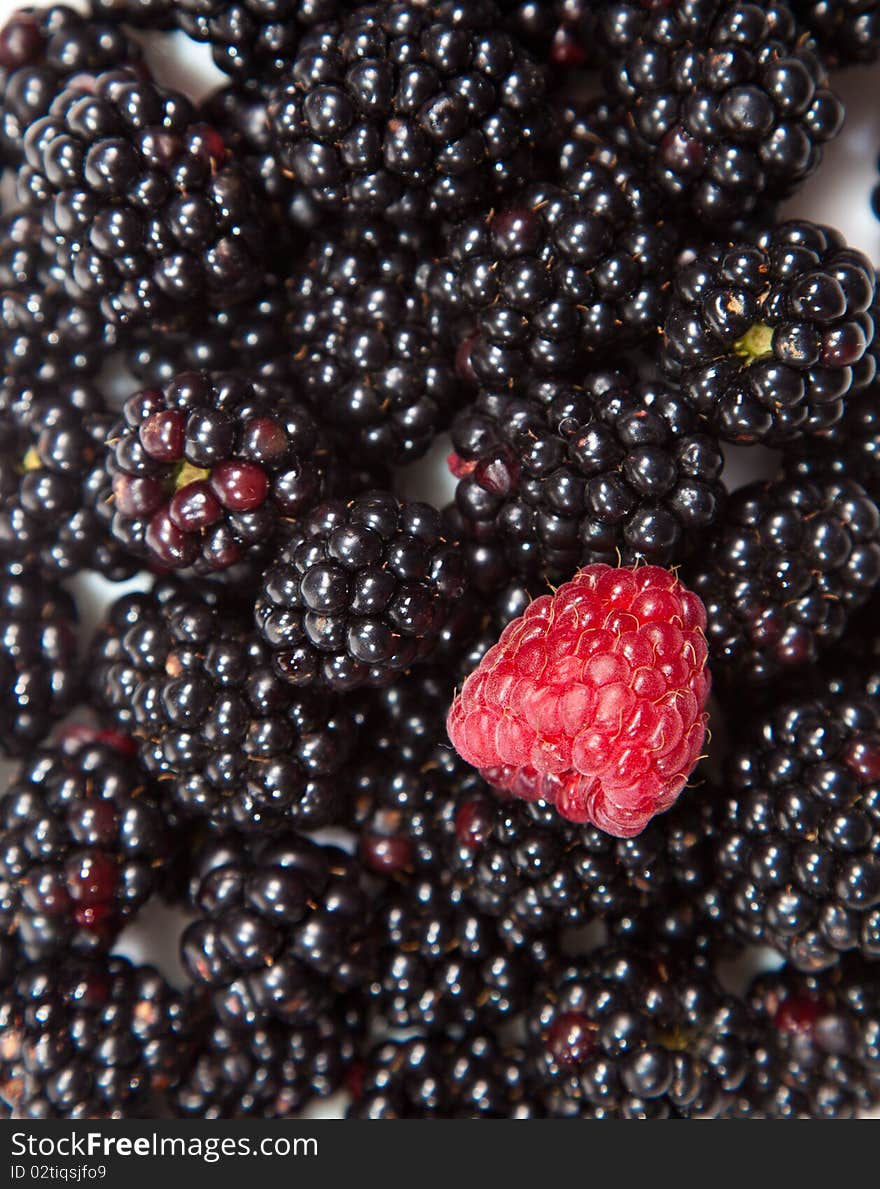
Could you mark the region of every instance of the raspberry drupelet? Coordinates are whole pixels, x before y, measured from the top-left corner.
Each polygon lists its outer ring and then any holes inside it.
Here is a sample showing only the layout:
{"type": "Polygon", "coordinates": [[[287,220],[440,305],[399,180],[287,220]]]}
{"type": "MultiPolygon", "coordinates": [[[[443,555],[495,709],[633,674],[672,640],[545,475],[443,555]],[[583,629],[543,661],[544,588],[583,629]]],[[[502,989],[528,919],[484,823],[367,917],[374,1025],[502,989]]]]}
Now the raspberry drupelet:
{"type": "Polygon", "coordinates": [[[528,800],[545,799],[572,821],[589,821],[617,837],[639,834],[655,814],[671,808],[700,757],[706,730],[705,705],[711,681],[706,668],[705,613],[701,600],[682,585],[673,572],[652,566],[616,569],[600,564],[586,567],[556,592],[533,601],[523,616],[512,622],[467,680],[454,701],[447,720],[448,734],[457,751],[494,785],[528,800]]]}

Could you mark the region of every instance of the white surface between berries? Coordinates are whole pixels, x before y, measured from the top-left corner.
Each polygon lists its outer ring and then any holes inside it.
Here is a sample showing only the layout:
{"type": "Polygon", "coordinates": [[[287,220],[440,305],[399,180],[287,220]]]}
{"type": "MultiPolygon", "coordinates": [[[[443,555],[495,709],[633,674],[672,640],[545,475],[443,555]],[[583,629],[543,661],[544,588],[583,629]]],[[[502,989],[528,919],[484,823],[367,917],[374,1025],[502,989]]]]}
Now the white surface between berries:
{"type": "MultiPolygon", "coordinates": [[[[821,168],[782,209],[782,217],[805,217],[837,227],[849,242],[880,267],[880,224],[871,211],[870,197],[878,176],[877,160],[880,149],[880,105],[875,101],[880,85],[880,65],[835,72],[831,84],[846,104],[847,114],[843,133],[825,149],[821,168]]],[[[131,30],[130,35],[141,44],[156,81],[199,99],[227,81],[213,64],[209,47],[192,42],[182,34],[157,34],[131,30]]],[[[186,980],[177,957],[178,938],[187,919],[183,913],[150,903],[123,935],[115,950],[137,961],[153,962],[170,980],[183,987],[186,980]]],[[[126,583],[112,584],[95,575],[80,576],[67,584],[78,602],[81,620],[81,648],[86,656],[92,634],[107,607],[127,590],[148,588],[151,579],[145,574],[126,583]]],[[[407,497],[427,499],[441,507],[450,500],[455,485],[444,463],[450,446],[445,435],[422,461],[399,473],[399,489],[407,497]]],[[[774,472],[776,455],[761,447],[725,447],[724,479],[730,489],[774,472]]],[[[721,971],[722,981],[736,992],[743,989],[756,965],[777,966],[781,960],[768,951],[756,954],[753,964],[737,964],[721,971]]],[[[343,1117],[346,1103],[345,1095],[338,1094],[305,1110],[300,1117],[343,1117]]],[[[19,6],[14,0],[0,0],[0,28],[19,6]]],[[[9,780],[15,766],[0,760],[0,787],[9,780]]],[[[114,389],[125,396],[125,377],[114,377],[114,389]]],[[[47,0],[31,0],[32,8],[49,7],[47,0]]],[[[67,0],[69,6],[85,11],[86,5],[75,0],[67,0]]]]}

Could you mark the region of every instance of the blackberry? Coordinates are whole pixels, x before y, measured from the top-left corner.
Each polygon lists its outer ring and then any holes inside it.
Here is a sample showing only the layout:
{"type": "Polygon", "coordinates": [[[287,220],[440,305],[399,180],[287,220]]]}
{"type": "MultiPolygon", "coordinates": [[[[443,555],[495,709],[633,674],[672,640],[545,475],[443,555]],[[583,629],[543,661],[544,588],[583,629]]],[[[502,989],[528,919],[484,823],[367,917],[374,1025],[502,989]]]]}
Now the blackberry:
{"type": "Polygon", "coordinates": [[[170,569],[194,569],[196,573],[224,570],[251,556],[263,554],[326,494],[326,477],[330,461],[329,448],[310,412],[279,385],[251,381],[244,374],[195,372],[178,374],[163,390],[146,389],[132,395],[123,406],[123,418],[109,434],[107,468],[112,481],[113,532],[122,543],[170,569]]]}
{"type": "Polygon", "coordinates": [[[440,876],[446,867],[442,831],[437,829],[438,816],[468,776],[478,779],[445,742],[445,719],[454,691],[451,673],[427,666],[402,677],[383,690],[370,691],[364,710],[358,745],[349,765],[354,797],[353,824],[358,841],[360,860],[369,872],[383,876],[421,875],[440,876]]]}
{"type": "Polygon", "coordinates": [[[40,210],[45,238],[54,246],[55,264],[71,297],[98,306],[106,321],[119,324],[160,323],[175,313],[207,304],[229,306],[250,295],[261,284],[265,271],[267,225],[244,171],[231,158],[220,134],[198,121],[192,105],[184,96],[139,79],[130,71],[115,71],[68,85],[54,100],[50,113],[31,124],[25,137],[26,165],[18,176],[21,201],[40,210]]]}
{"type": "Polygon", "coordinates": [[[375,932],[378,948],[376,975],[368,990],[374,1009],[387,1026],[394,1028],[423,1027],[434,1031],[456,1025],[467,1027],[495,1025],[521,1011],[535,976],[535,969],[501,937],[496,921],[474,910],[456,889],[439,880],[418,879],[388,892],[376,910],[375,932]]]}
{"type": "MultiPolygon", "coordinates": [[[[267,89],[232,83],[211,94],[200,106],[201,117],[220,132],[237,162],[244,168],[255,190],[270,206],[276,218],[272,229],[285,245],[287,240],[298,250],[303,233],[307,234],[324,222],[324,210],[314,200],[307,188],[285,170],[275,152],[274,141],[269,121],[267,89]]],[[[273,261],[276,257],[278,243],[273,245],[273,261]]]]}
{"type": "Polygon", "coordinates": [[[294,690],[273,674],[270,655],[250,627],[248,608],[237,609],[215,591],[201,591],[163,580],[148,593],[127,595],[115,603],[95,647],[94,697],[139,744],[141,761],[162,783],[171,803],[186,817],[211,819],[214,823],[255,832],[271,832],[284,823],[315,829],[337,822],[345,812],[346,798],[341,776],[354,745],[357,722],[354,709],[320,689],[294,690]]]}
{"type": "Polygon", "coordinates": [[[784,457],[786,473],[794,482],[805,480],[813,482],[854,480],[863,486],[874,502],[880,500],[880,384],[874,383],[864,391],[849,394],[842,418],[827,430],[793,444],[784,457]]]}
{"type": "Polygon", "coordinates": [[[544,61],[556,68],[573,68],[596,65],[596,35],[597,11],[603,6],[591,0],[517,0],[500,0],[500,6],[505,13],[508,27],[539,61],[544,61]]]}
{"type": "Polygon", "coordinates": [[[601,371],[585,375],[581,387],[553,381],[528,384],[510,391],[484,390],[454,423],[451,468],[459,480],[455,501],[472,536],[481,543],[501,543],[515,572],[565,580],[577,567],[598,561],[618,565],[640,558],[663,566],[682,560],[720,516],[725,492],[719,478],[723,462],[718,444],[674,390],[660,383],[638,382],[623,372],[601,371]]]}
{"type": "Polygon", "coordinates": [[[726,801],[719,819],[716,849],[716,878],[727,901],[731,922],[741,938],[774,946],[797,968],[813,972],[836,964],[841,954],[854,950],[874,959],[880,954],[880,830],[877,823],[877,789],[880,776],[880,713],[873,698],[857,689],[840,688],[798,695],[752,718],[727,759],[725,771],[726,801]]]}
{"type": "Polygon", "coordinates": [[[0,557],[38,564],[43,573],[68,577],[83,569],[95,569],[114,581],[131,577],[137,566],[109,533],[109,512],[101,498],[104,486],[103,457],[105,439],[114,419],[94,385],[70,380],[58,385],[11,379],[0,382],[0,557]]]}
{"type": "Polygon", "coordinates": [[[320,846],[299,835],[282,833],[255,842],[232,835],[220,837],[206,849],[193,876],[191,896],[196,916],[181,938],[181,961],[197,984],[209,989],[220,1020],[251,1029],[275,1021],[295,1027],[309,1024],[334,1001],[334,997],[361,986],[371,973],[369,899],[355,862],[336,846],[320,846]]]}
{"type": "Polygon", "coordinates": [[[67,950],[83,953],[106,950],[132,915],[159,887],[171,845],[157,795],[132,758],[134,748],[125,738],[84,728],[70,731],[53,746],[41,748],[28,759],[0,800],[0,882],[8,931],[15,934],[28,960],[46,959],[67,950]]]}
{"type": "Polygon", "coordinates": [[[285,332],[287,301],[283,286],[272,274],[268,274],[259,293],[238,305],[200,311],[196,319],[184,318],[160,336],[145,327],[132,335],[126,351],[126,363],[130,372],[145,386],[166,389],[183,372],[238,373],[252,382],[284,384],[288,392],[276,395],[289,402],[289,392],[294,386],[291,354],[285,332]]]}
{"type": "Polygon", "coordinates": [[[504,204],[469,215],[447,236],[443,256],[433,268],[429,282],[431,296],[459,320],[462,327],[457,363],[462,374],[488,386],[513,385],[534,374],[558,377],[582,373],[585,357],[655,336],[664,318],[669,274],[678,233],[662,220],[656,196],[622,152],[599,141],[583,147],[577,167],[566,174],[563,184],[537,183],[504,204]]]}
{"type": "Polygon", "coordinates": [[[289,281],[290,310],[289,333],[296,376],[315,413],[347,438],[349,450],[357,457],[400,464],[422,457],[462,401],[446,341],[436,336],[422,295],[413,283],[420,257],[392,231],[358,224],[311,240],[306,260],[289,281]]]}
{"type": "Polygon", "coordinates": [[[220,70],[239,81],[252,84],[262,84],[285,73],[295,59],[300,40],[311,27],[336,19],[341,9],[349,6],[341,0],[242,0],[238,4],[226,0],[181,0],[174,6],[177,24],[194,40],[210,44],[214,61],[220,70]]]}
{"type": "Polygon", "coordinates": [[[364,1119],[467,1118],[528,1118],[537,1116],[517,1051],[505,1052],[491,1036],[482,1033],[464,1040],[432,1035],[419,1035],[403,1040],[389,1040],[376,1046],[368,1055],[354,1080],[354,1099],[348,1111],[348,1118],[364,1119]]]}
{"type": "Polygon", "coordinates": [[[839,132],[844,116],[843,104],[827,86],[827,77],[814,44],[799,27],[788,3],[730,3],[725,0],[684,0],[673,5],[649,5],[631,0],[604,6],[600,26],[607,56],[606,84],[624,102],[634,146],[674,204],[703,221],[724,224],[753,210],[765,200],[778,200],[794,192],[819,164],[823,145],[839,132]]]}
{"type": "Polygon", "coordinates": [[[244,1032],[212,1017],[196,1044],[192,1058],[172,1096],[172,1110],[176,1116],[201,1119],[288,1118],[314,1099],[326,1098],[338,1090],[354,1060],[362,1027],[358,1006],[343,999],[313,1019],[291,1028],[277,1023],[264,1024],[244,1032]]]}
{"type": "Polygon", "coordinates": [[[68,593],[36,569],[16,561],[0,565],[0,687],[4,691],[0,707],[0,752],[9,756],[27,755],[47,735],[53,724],[72,709],[78,699],[80,679],[76,634],[78,615],[75,602],[68,593]]]}
{"type": "Polygon", "coordinates": [[[842,635],[849,616],[867,600],[880,579],[880,511],[857,483],[847,480],[818,482],[778,480],[741,487],[732,495],[724,519],[703,555],[696,559],[684,575],[688,586],[703,599],[708,615],[706,634],[713,675],[722,687],[734,688],[743,682],[763,685],[796,668],[816,663],[819,654],[842,635]]]}
{"type": "Polygon", "coordinates": [[[795,0],[793,7],[797,17],[813,36],[822,59],[830,67],[835,67],[874,62],[880,53],[880,4],[875,0],[795,0]]]}
{"type": "Polygon", "coordinates": [[[698,939],[704,950],[714,943],[719,931],[720,906],[712,885],[711,857],[719,795],[713,789],[693,788],[672,811],[652,821],[642,833],[630,839],[617,839],[591,826],[576,826],[561,819],[550,804],[501,798],[475,776],[463,783],[442,810],[446,863],[450,876],[479,910],[500,920],[503,936],[514,939],[553,934],[554,930],[581,926],[601,918],[616,935],[654,944],[661,933],[683,948],[687,938],[698,939]],[[657,934],[647,939],[644,919],[658,926],[657,934]]]}
{"type": "Polygon", "coordinates": [[[5,377],[19,376],[45,383],[57,383],[76,374],[91,375],[99,369],[109,351],[117,345],[115,329],[105,324],[98,311],[69,298],[52,274],[51,261],[41,242],[42,231],[39,218],[31,212],[22,211],[0,216],[0,340],[5,377]]]}
{"type": "Polygon", "coordinates": [[[850,957],[832,970],[817,974],[804,974],[788,967],[756,977],[747,998],[766,1036],[751,1079],[750,1096],[767,1117],[852,1118],[880,1102],[880,1005],[873,966],[850,957]]]}
{"type": "Polygon", "coordinates": [[[552,983],[539,990],[538,1003],[529,1020],[529,1055],[533,1076],[542,1088],[542,1101],[550,1117],[647,1118],[711,1118],[721,1116],[749,1073],[749,1039],[755,1028],[744,1007],[720,988],[709,973],[691,970],[668,959],[625,950],[603,949],[584,962],[570,966],[552,983]]]}
{"type": "Polygon", "coordinates": [[[383,685],[417,662],[427,659],[465,590],[465,574],[458,549],[441,535],[440,515],[428,504],[398,501],[390,492],[371,491],[346,504],[332,501],[319,506],[294,532],[264,576],[256,605],[257,626],[271,651],[276,671],[294,686],[318,682],[340,691],[368,684],[383,685]]]}
{"type": "Polygon", "coordinates": [[[392,2],[358,5],[340,19],[318,27],[302,38],[291,67],[270,94],[269,118],[281,167],[292,174],[318,204],[336,212],[378,214],[409,224],[491,200],[530,179],[539,150],[546,150],[550,123],[543,99],[545,80],[543,69],[500,28],[501,15],[492,0],[432,0],[426,3],[392,2]]]}
{"type": "Polygon", "coordinates": [[[100,18],[109,22],[120,22],[133,27],[151,30],[172,30],[175,25],[175,10],[178,6],[175,0],[88,0],[93,19],[100,18]]]}
{"type": "Polygon", "coordinates": [[[161,1096],[178,1078],[185,1049],[184,1014],[181,998],[151,966],[134,966],[122,957],[100,957],[27,964],[18,971],[11,986],[0,992],[0,1015],[4,1040],[0,1063],[0,1093],[19,1118],[135,1118],[162,1117],[161,1096]]]}
{"type": "Polygon", "coordinates": [[[865,256],[847,247],[837,231],[804,221],[793,221],[763,231],[751,242],[718,241],[685,255],[675,274],[670,308],[665,324],[660,362],[666,377],[680,385],[687,402],[712,421],[725,440],[779,444],[829,428],[843,415],[843,400],[860,374],[855,369],[873,341],[874,270],[865,256]]]}
{"type": "Polygon", "coordinates": [[[129,64],[144,72],[140,48],[117,27],[98,15],[85,15],[66,5],[15,10],[0,31],[0,162],[17,166],[22,162],[22,143],[27,126],[46,113],[59,90],[77,75],[100,72],[129,64]]]}

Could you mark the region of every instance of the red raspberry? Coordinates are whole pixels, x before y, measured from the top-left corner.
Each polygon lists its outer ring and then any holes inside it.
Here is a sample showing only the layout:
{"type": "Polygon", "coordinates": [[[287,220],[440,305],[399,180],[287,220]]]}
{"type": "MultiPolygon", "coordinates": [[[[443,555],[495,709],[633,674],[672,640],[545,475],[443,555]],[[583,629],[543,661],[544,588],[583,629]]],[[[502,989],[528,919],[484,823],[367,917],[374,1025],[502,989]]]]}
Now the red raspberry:
{"type": "Polygon", "coordinates": [[[492,784],[527,800],[550,800],[564,817],[579,822],[589,821],[614,836],[629,837],[642,831],[652,816],[672,806],[698,760],[705,737],[705,705],[710,687],[704,631],[706,619],[703,603],[668,570],[652,566],[617,569],[598,563],[582,570],[554,594],[535,599],[522,617],[510,623],[456,696],[446,723],[454,748],[492,784]]]}

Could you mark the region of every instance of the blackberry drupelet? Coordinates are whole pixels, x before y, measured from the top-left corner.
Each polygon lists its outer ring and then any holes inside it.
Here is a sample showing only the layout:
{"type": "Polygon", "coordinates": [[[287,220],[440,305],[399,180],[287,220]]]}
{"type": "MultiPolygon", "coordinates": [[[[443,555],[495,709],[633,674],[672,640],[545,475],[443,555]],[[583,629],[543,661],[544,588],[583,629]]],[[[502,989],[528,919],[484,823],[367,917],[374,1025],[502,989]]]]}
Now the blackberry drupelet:
{"type": "Polygon", "coordinates": [[[548,151],[551,123],[544,101],[545,71],[501,27],[501,15],[492,0],[432,0],[428,3],[388,1],[361,5],[302,37],[293,66],[270,94],[269,118],[281,167],[295,177],[318,204],[336,212],[384,215],[396,221],[415,223],[492,200],[529,180],[538,154],[548,151]]]}
{"type": "Polygon", "coordinates": [[[103,465],[104,443],[113,419],[95,385],[70,379],[59,384],[14,378],[0,382],[0,557],[38,564],[44,574],[68,577],[84,569],[95,569],[114,581],[132,577],[137,563],[109,533],[109,511],[101,498],[105,484],[103,465]]]}
{"type": "Polygon", "coordinates": [[[331,451],[309,411],[280,384],[252,381],[243,373],[190,372],[177,375],[162,391],[149,389],[134,393],[123,406],[123,418],[109,434],[107,468],[112,482],[113,532],[123,544],[168,569],[193,569],[198,573],[224,570],[244,560],[260,560],[325,494],[331,451]]]}
{"type": "MultiPolygon", "coordinates": [[[[644,940],[643,918],[656,923],[673,944],[684,945],[681,930],[707,950],[716,939],[721,909],[712,890],[711,861],[718,797],[714,789],[694,787],[672,811],[652,821],[642,833],[630,839],[617,839],[590,825],[578,826],[564,821],[550,804],[501,797],[473,775],[441,808],[441,826],[434,825],[445,839],[445,867],[479,911],[500,919],[502,934],[514,940],[551,935],[556,929],[582,926],[600,918],[619,936],[644,940]],[[690,914],[683,912],[684,903],[690,904],[690,914]]],[[[656,934],[649,939],[648,949],[658,940],[656,934]]]]}
{"type": "Polygon", "coordinates": [[[320,846],[298,834],[277,834],[255,842],[234,835],[220,836],[204,852],[193,875],[190,900],[197,915],[181,938],[181,960],[196,984],[209,989],[220,1021],[249,1029],[275,1021],[295,1027],[311,1024],[339,995],[363,986],[371,974],[370,901],[355,860],[335,846],[320,846]]]}
{"type": "Polygon", "coordinates": [[[41,241],[42,231],[40,220],[33,212],[22,211],[0,216],[0,346],[5,377],[20,376],[48,383],[57,383],[71,375],[95,373],[118,342],[115,328],[104,323],[98,311],[68,297],[52,273],[51,260],[41,241]]]}
{"type": "Polygon", "coordinates": [[[691,970],[663,956],[650,957],[635,951],[604,949],[570,968],[539,992],[539,1002],[529,1020],[530,1069],[542,1089],[541,1099],[550,1117],[649,1118],[714,1118],[723,1114],[731,1098],[742,1085],[749,1070],[749,1040],[754,1026],[742,1004],[723,991],[708,972],[691,970]]]}
{"type": "Polygon", "coordinates": [[[0,688],[4,692],[0,701],[0,753],[9,756],[27,755],[43,740],[54,724],[75,706],[79,693],[80,677],[76,635],[78,616],[76,605],[71,595],[36,569],[18,562],[0,564],[0,688]]]}
{"type": "Polygon", "coordinates": [[[112,608],[94,649],[93,696],[139,744],[141,762],[159,780],[179,813],[256,833],[272,832],[285,823],[313,830],[339,821],[345,812],[347,798],[342,776],[356,739],[355,709],[320,688],[293,689],[276,676],[267,650],[250,625],[250,607],[230,607],[228,596],[163,580],[148,593],[124,596],[112,608]]]}
{"type": "MultiPolygon", "coordinates": [[[[467,1028],[495,1026],[523,1010],[538,967],[502,937],[497,922],[472,908],[458,890],[439,878],[420,878],[388,891],[378,903],[374,928],[378,951],[375,975],[368,991],[373,1009],[386,1027],[446,1030],[454,1026],[467,1028]]],[[[540,946],[535,956],[546,962],[547,952],[540,946]]]]}
{"type": "Polygon", "coordinates": [[[171,1098],[174,1116],[203,1119],[288,1118],[314,1099],[326,1098],[337,1091],[355,1059],[362,1029],[361,1011],[355,1002],[342,999],[313,1019],[291,1028],[274,1022],[243,1031],[212,1017],[197,1042],[190,1062],[171,1098]]]}
{"type": "Polygon", "coordinates": [[[353,1078],[353,1100],[346,1117],[355,1119],[478,1118],[521,1118],[540,1117],[523,1073],[521,1055],[518,1051],[505,1052],[491,1035],[480,1034],[464,1039],[426,1034],[379,1044],[367,1055],[362,1067],[353,1078]]]}
{"type": "Polygon", "coordinates": [[[875,383],[863,391],[851,393],[846,402],[843,417],[825,432],[797,441],[786,453],[784,461],[786,473],[793,482],[807,480],[813,482],[854,480],[863,486],[874,502],[880,501],[880,384],[875,383]]]}
{"type": "Polygon", "coordinates": [[[124,737],[87,728],[70,729],[55,745],[38,749],[26,762],[0,800],[0,888],[3,894],[0,915],[29,960],[49,959],[65,951],[92,953],[108,949],[126,923],[159,887],[172,847],[156,788],[151,786],[133,759],[134,746],[124,737]]]}
{"type": "Polygon", "coordinates": [[[72,298],[99,306],[105,321],[119,324],[160,324],[175,314],[207,304],[228,306],[251,295],[264,279],[267,244],[267,224],[246,174],[231,157],[221,135],[200,121],[187,97],[140,80],[132,71],[118,71],[73,81],[54,99],[50,114],[30,124],[25,139],[26,166],[18,174],[20,200],[40,211],[46,240],[53,244],[56,268],[72,298]]]}
{"type": "Polygon", "coordinates": [[[388,491],[371,491],[346,504],[332,501],[321,505],[296,528],[275,561],[264,573],[255,609],[258,627],[271,652],[277,673],[294,686],[319,683],[342,692],[366,685],[385,685],[417,662],[427,660],[466,588],[466,577],[459,550],[442,536],[440,514],[428,504],[400,501],[388,491]]]}
{"type": "Polygon", "coordinates": [[[221,71],[246,84],[263,85],[288,71],[296,57],[300,40],[311,27],[336,19],[341,9],[350,6],[342,0],[242,0],[236,3],[225,0],[180,0],[174,7],[177,25],[193,39],[210,45],[214,61],[221,71]]]}
{"type": "Polygon", "coordinates": [[[481,543],[501,543],[515,572],[542,575],[551,580],[566,580],[578,566],[600,561],[615,565],[641,558],[661,566],[679,562],[699,545],[702,535],[720,518],[725,492],[719,478],[723,463],[719,445],[676,392],[662,383],[640,382],[622,372],[602,371],[586,375],[580,387],[553,381],[528,383],[511,391],[484,390],[454,424],[451,468],[459,480],[455,501],[472,537],[481,543]]]}
{"type": "MultiPolygon", "coordinates": [[[[306,187],[284,170],[275,150],[273,137],[269,122],[267,89],[232,83],[211,94],[199,107],[202,119],[220,132],[238,164],[245,170],[256,192],[264,198],[274,213],[273,231],[284,241],[289,239],[294,248],[300,248],[301,233],[307,235],[324,221],[325,213],[312,197],[306,187]]],[[[273,260],[277,259],[278,243],[273,243],[273,260]]]]}
{"type": "Polygon", "coordinates": [[[791,221],[758,233],[753,241],[719,241],[684,255],[675,273],[671,303],[664,330],[660,364],[668,379],[680,385],[687,402],[712,421],[724,439],[744,443],[762,441],[775,445],[828,428],[843,416],[843,399],[860,377],[857,366],[873,342],[874,269],[863,255],[846,246],[838,231],[805,221],[791,221]]]}
{"type": "Polygon", "coordinates": [[[750,1078],[747,1115],[758,1111],[767,1117],[852,1118],[880,1103],[880,1006],[874,966],[849,957],[832,970],[808,976],[789,967],[757,976],[747,997],[764,1035],[750,1078]]]}
{"type": "Polygon", "coordinates": [[[414,284],[420,261],[419,252],[394,232],[379,225],[357,224],[311,238],[306,258],[287,283],[290,305],[288,335],[297,379],[315,414],[345,438],[352,456],[370,461],[403,464],[421,458],[449,422],[463,395],[452,366],[452,351],[427,308],[427,300],[414,284]]]}
{"type": "Polygon", "coordinates": [[[861,486],[850,480],[792,481],[782,479],[740,487],[731,497],[725,516],[704,552],[686,569],[686,583],[703,599],[707,614],[706,636],[713,676],[720,691],[737,692],[743,682],[762,686],[797,668],[816,663],[819,654],[843,634],[849,615],[866,602],[880,579],[880,511],[861,486]]]}
{"type": "Polygon", "coordinates": [[[78,75],[103,71],[128,65],[145,74],[140,47],[99,13],[86,16],[70,6],[58,4],[50,7],[24,8],[15,11],[0,31],[0,163],[18,166],[22,160],[22,142],[27,126],[46,113],[57,94],[67,82],[78,75]]]}
{"type": "Polygon", "coordinates": [[[880,829],[876,820],[880,772],[880,713],[875,699],[858,690],[841,688],[799,695],[751,718],[729,755],[725,767],[726,801],[719,819],[714,872],[738,936],[775,947],[798,969],[814,971],[835,965],[841,954],[853,950],[873,959],[880,955],[880,829]]]}
{"type": "Polygon", "coordinates": [[[175,10],[178,6],[175,0],[89,0],[89,6],[94,18],[123,23],[132,27],[150,30],[172,30],[175,25],[175,10]]]}
{"type": "Polygon", "coordinates": [[[880,4],[875,0],[794,0],[793,8],[797,17],[813,36],[822,59],[830,68],[877,61],[880,50],[880,4]]]}
{"type": "MultiPolygon", "coordinates": [[[[293,390],[292,359],[284,328],[287,315],[287,301],[282,284],[268,273],[259,292],[253,297],[234,306],[199,311],[197,318],[182,319],[158,338],[149,328],[142,328],[130,337],[125,357],[128,369],[145,386],[165,389],[183,372],[237,373],[252,382],[274,382],[293,390]]],[[[287,401],[289,392],[280,395],[287,401]]]]}
{"type": "Polygon", "coordinates": [[[0,1095],[20,1118],[145,1118],[162,1116],[161,1096],[179,1078],[185,1046],[185,1015],[181,998],[151,966],[133,966],[124,957],[101,957],[28,964],[19,969],[12,984],[0,993],[0,1020],[4,1041],[0,1061],[0,1095]]]}
{"type": "Polygon", "coordinates": [[[457,368],[463,376],[489,386],[512,386],[533,375],[556,377],[583,374],[585,358],[644,341],[662,326],[677,231],[663,221],[656,194],[621,150],[598,140],[582,146],[579,162],[565,174],[563,184],[536,183],[506,204],[468,214],[446,237],[443,256],[433,267],[428,283],[431,296],[461,324],[457,368]]]}
{"type": "Polygon", "coordinates": [[[539,61],[544,61],[555,68],[572,69],[584,66],[595,66],[597,9],[603,7],[593,0],[530,0],[499,0],[511,30],[539,61]]]}
{"type": "Polygon", "coordinates": [[[794,192],[819,164],[823,145],[837,134],[843,122],[844,107],[827,85],[827,77],[813,42],[804,35],[787,3],[731,3],[726,0],[684,0],[677,4],[646,5],[637,0],[605,5],[599,25],[607,57],[606,84],[624,102],[635,148],[676,206],[703,221],[725,224],[754,210],[761,202],[778,200],[794,192]]]}

